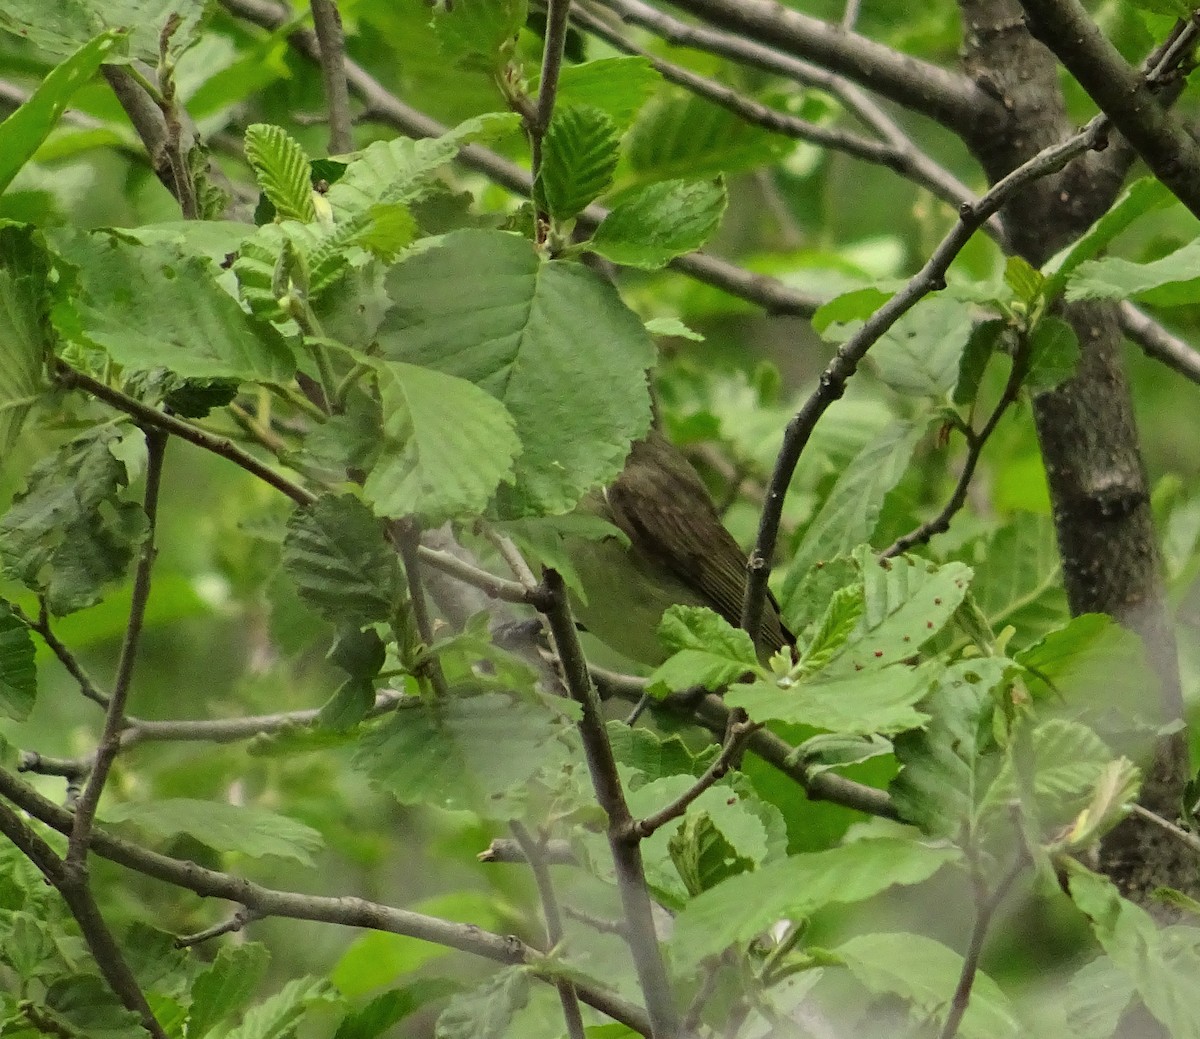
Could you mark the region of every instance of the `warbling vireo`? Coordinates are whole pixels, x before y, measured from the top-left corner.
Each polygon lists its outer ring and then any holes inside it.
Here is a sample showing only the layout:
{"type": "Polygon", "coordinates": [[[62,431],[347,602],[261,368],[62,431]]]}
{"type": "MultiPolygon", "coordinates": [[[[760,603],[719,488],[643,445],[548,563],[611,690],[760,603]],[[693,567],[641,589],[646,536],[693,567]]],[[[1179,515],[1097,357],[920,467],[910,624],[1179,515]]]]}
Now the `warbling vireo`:
{"type": "MultiPolygon", "coordinates": [[[[628,547],[615,536],[599,540],[571,539],[567,549],[587,596],[587,603],[575,602],[577,618],[593,635],[629,658],[652,666],[662,662],[667,654],[655,634],[664,610],[675,604],[710,607],[735,626],[739,624],[746,576],[746,555],[723,525],[704,483],[684,455],[659,432],[653,431],[643,440],[634,443],[623,471],[608,488],[590,493],[580,504],[580,509],[602,517],[627,535],[628,547]]],[[[764,611],[757,647],[762,658],[795,641],[781,621],[778,605],[772,596],[764,611]]]]}

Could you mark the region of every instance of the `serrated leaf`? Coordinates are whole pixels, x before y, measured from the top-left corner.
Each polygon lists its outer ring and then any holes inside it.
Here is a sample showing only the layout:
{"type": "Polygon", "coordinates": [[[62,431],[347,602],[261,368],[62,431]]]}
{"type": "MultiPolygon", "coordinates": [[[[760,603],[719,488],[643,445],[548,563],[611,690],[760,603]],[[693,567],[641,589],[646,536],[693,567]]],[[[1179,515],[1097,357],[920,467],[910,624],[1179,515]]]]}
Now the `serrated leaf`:
{"type": "Polygon", "coordinates": [[[640,56],[620,56],[566,65],[560,71],[556,105],[569,106],[590,106],[603,110],[622,132],[627,129],[636,114],[662,82],[662,77],[651,65],[650,59],[640,56]]]}
{"type": "Polygon", "coordinates": [[[890,788],[894,804],[903,819],[918,826],[930,836],[954,839],[971,835],[975,814],[999,761],[987,758],[988,751],[995,751],[991,720],[994,703],[992,691],[1003,682],[1013,662],[997,656],[956,662],[947,668],[922,708],[931,716],[925,727],[900,734],[893,739],[896,757],[902,768],[890,788]]]}
{"type": "Polygon", "coordinates": [[[450,519],[481,514],[501,482],[512,482],[515,460],[521,449],[512,418],[502,403],[469,381],[434,369],[394,361],[381,363],[376,367],[384,415],[384,436],[377,459],[362,488],[378,513],[392,517],[415,516],[428,526],[436,526],[450,519]]]}
{"type": "Polygon", "coordinates": [[[952,562],[939,566],[920,559],[904,556],[880,562],[866,546],[856,549],[855,557],[863,577],[864,609],[857,628],[844,650],[829,664],[826,674],[848,674],[863,669],[869,670],[908,659],[943,628],[961,604],[968,591],[973,571],[962,563],[952,562]]]}
{"type": "Polygon", "coordinates": [[[27,719],[35,701],[37,682],[35,659],[35,647],[29,630],[13,611],[8,603],[0,599],[0,713],[16,721],[23,721],[27,719]]]}
{"type": "Polygon", "coordinates": [[[1053,301],[1057,297],[1066,281],[1084,261],[1093,259],[1134,222],[1143,215],[1177,203],[1175,197],[1156,177],[1143,177],[1129,186],[1115,204],[1104,213],[1091,228],[1045,265],[1044,271],[1050,276],[1046,289],[1047,300],[1053,301]]]}
{"type": "Polygon", "coordinates": [[[310,161],[300,144],[281,127],[272,124],[254,123],[246,128],[244,148],[247,161],[254,172],[257,183],[280,217],[306,223],[314,221],[316,216],[310,172],[310,161]]]}
{"type": "Polygon", "coordinates": [[[1051,518],[1018,512],[1011,522],[997,531],[987,544],[987,559],[977,570],[977,575],[972,584],[972,592],[993,631],[998,632],[1013,624],[1026,638],[1043,636],[1050,628],[1066,623],[1068,614],[1060,577],[1061,565],[1051,518]]]}
{"type": "Polygon", "coordinates": [[[43,360],[52,344],[49,323],[50,298],[47,288],[51,261],[41,235],[35,228],[9,224],[0,227],[0,455],[6,454],[16,440],[28,411],[43,389],[43,360]]]}
{"type": "Polygon", "coordinates": [[[59,250],[76,269],[76,276],[55,307],[53,317],[59,332],[70,341],[102,347],[116,363],[140,371],[166,366],[180,378],[228,378],[285,384],[294,374],[294,360],[285,341],[274,328],[249,316],[216,281],[217,270],[201,257],[183,254],[170,245],[133,242],[117,231],[100,231],[59,242],[59,250]]]}
{"type": "Polygon", "coordinates": [[[295,820],[261,808],[185,798],[169,798],[153,801],[108,805],[100,815],[109,824],[126,823],[146,833],[165,840],[184,833],[219,852],[236,852],[256,857],[268,855],[292,859],[310,867],[315,865],[311,855],[323,848],[324,842],[319,832],[295,820]]]}
{"type": "Polygon", "coordinates": [[[340,999],[326,980],[312,977],[300,977],[289,982],[278,992],[252,1007],[245,1013],[241,1025],[228,1033],[223,1039],[290,1039],[295,1033],[295,1028],[305,1017],[310,1006],[316,1003],[338,1003],[340,999]]]}
{"type": "Polygon", "coordinates": [[[595,107],[570,106],[556,110],[543,140],[542,161],[534,185],[535,198],[557,220],[567,220],[574,217],[609,188],[617,162],[617,127],[606,113],[595,107]]]}
{"type": "Polygon", "coordinates": [[[601,223],[586,247],[615,263],[646,269],[658,269],[677,256],[699,249],[715,233],[725,209],[727,198],[723,182],[719,178],[714,181],[672,180],[647,186],[627,196],[613,208],[601,223]]]}
{"type": "MultiPolygon", "coordinates": [[[[931,1016],[940,1023],[946,1017],[962,971],[962,957],[948,947],[924,935],[908,933],[874,933],[857,936],[831,950],[870,992],[895,994],[901,997],[914,1015],[923,1021],[931,1016]]],[[[993,980],[982,972],[976,972],[969,1002],[956,1034],[968,1039],[999,1039],[1021,1035],[1022,1028],[1009,1001],[993,980]]]]}
{"type": "Polygon", "coordinates": [[[868,670],[855,674],[816,678],[794,683],[761,680],[749,685],[735,685],[724,697],[728,705],[743,708],[753,721],[777,720],[847,734],[895,733],[916,727],[924,723],[927,716],[914,708],[926,695],[940,668],[940,663],[927,663],[918,669],[903,665],[868,670]]]}
{"type": "Polygon", "coordinates": [[[458,985],[446,978],[429,978],[419,980],[401,987],[392,989],[377,996],[360,1009],[348,1014],[338,1027],[333,1039],[374,1039],[390,1029],[394,1025],[424,1006],[458,990],[458,985]]]}
{"type": "Polygon", "coordinates": [[[1074,859],[1064,858],[1070,894],[1079,909],[1090,919],[1095,937],[1110,959],[1133,984],[1147,1008],[1164,1026],[1173,1039],[1197,1039],[1200,1035],[1200,1018],[1195,1014],[1194,980],[1200,970],[1200,954],[1192,928],[1177,927],[1160,930],[1146,911],[1121,897],[1111,881],[1092,873],[1074,859]]]}
{"type": "Polygon", "coordinates": [[[525,22],[527,6],[523,0],[456,0],[452,5],[445,5],[437,10],[432,24],[443,53],[456,66],[463,69],[493,73],[503,65],[503,56],[510,50],[521,27],[525,22]]]}
{"type": "Polygon", "coordinates": [[[949,393],[957,382],[961,358],[974,327],[969,305],[945,296],[932,296],[920,302],[896,322],[871,350],[869,357],[881,379],[899,393],[917,397],[940,398],[949,393]]]}
{"type": "Polygon", "coordinates": [[[525,783],[542,767],[558,760],[556,745],[564,724],[544,710],[496,692],[475,696],[455,696],[448,703],[400,711],[363,733],[354,761],[373,781],[403,804],[422,804],[450,810],[473,810],[491,818],[508,818],[513,810],[511,798],[520,798],[525,783]]]}
{"type": "Polygon", "coordinates": [[[1028,371],[1023,384],[1035,393],[1051,390],[1074,375],[1081,356],[1078,339],[1072,326],[1059,318],[1047,317],[1042,319],[1032,333],[1029,345],[1030,354],[1028,371]]]}
{"type": "MultiPolygon", "coordinates": [[[[177,56],[194,42],[205,7],[203,0],[108,0],[101,6],[81,4],[61,3],[49,8],[38,0],[6,0],[0,8],[0,28],[28,40],[43,51],[55,55],[70,55],[105,29],[129,35],[128,51],[119,56],[125,59],[137,58],[153,63],[159,56],[161,33],[169,19],[176,18],[180,21],[170,41],[170,52],[177,56]]],[[[109,52],[108,59],[115,62],[118,53],[109,52]]]]}
{"type": "Polygon", "coordinates": [[[659,637],[673,655],[653,673],[650,679],[650,689],[680,690],[696,686],[717,689],[746,671],[756,669],[757,659],[753,643],[746,631],[735,628],[714,611],[704,607],[672,606],[664,614],[658,630],[659,637]]]}
{"type": "Polygon", "coordinates": [[[427,366],[473,382],[499,399],[512,415],[523,449],[516,463],[516,486],[500,498],[508,516],[567,511],[589,488],[613,479],[624,463],[628,443],[646,434],[650,417],[645,372],[655,361],[655,347],[638,318],[621,302],[612,286],[581,265],[564,261],[541,261],[530,242],[502,232],[458,231],[433,241],[433,246],[401,261],[387,275],[387,291],[396,306],[380,329],[379,339],[385,358],[427,366]]]}
{"type": "Polygon", "coordinates": [[[608,737],[616,760],[621,764],[635,770],[649,781],[676,775],[698,775],[703,766],[678,735],[663,736],[641,726],[631,726],[611,721],[608,725],[608,737]]]}
{"type": "Polygon", "coordinates": [[[821,733],[806,740],[797,747],[796,756],[807,774],[811,775],[855,764],[893,752],[892,741],[874,734],[863,736],[849,736],[838,733],[821,733]]]}
{"type": "Polygon", "coordinates": [[[1068,854],[1085,851],[1127,816],[1130,806],[1136,798],[1141,782],[1141,771],[1125,757],[1108,762],[1102,769],[1094,785],[1090,802],[1078,815],[1069,830],[1058,839],[1056,846],[1068,854]]]}
{"type": "MultiPolygon", "coordinates": [[[[102,63],[126,37],[123,31],[105,31],[96,36],[47,74],[32,95],[0,124],[0,194],[6,189],[18,172],[33,156],[59,120],[76,91],[92,78],[102,63]]],[[[0,12],[0,26],[8,17],[0,12]]]]}
{"type": "Polygon", "coordinates": [[[694,811],[688,813],[681,824],[669,838],[668,847],[671,859],[689,893],[694,896],[717,885],[724,880],[753,868],[753,861],[738,854],[707,813],[694,811]]]}
{"type": "Polygon", "coordinates": [[[43,997],[45,1008],[52,1011],[52,1020],[56,1017],[66,1023],[63,1031],[67,1036],[91,1039],[129,1039],[142,1031],[138,1015],[125,1009],[107,984],[98,976],[88,973],[77,973],[71,976],[59,977],[49,985],[43,997]]]}
{"type": "Polygon", "coordinates": [[[383,525],[361,501],[350,495],[325,495],[309,508],[297,509],[290,518],[283,548],[283,567],[296,584],[302,599],[326,619],[344,626],[391,620],[399,589],[399,568],[394,550],[386,542],[383,525]]]}
{"type": "Polygon", "coordinates": [[[838,590],[831,598],[825,612],[801,654],[800,667],[806,673],[814,673],[823,668],[847,642],[856,628],[864,609],[864,592],[861,585],[852,585],[838,590]]]}
{"type": "Polygon", "coordinates": [[[1041,272],[1030,265],[1028,261],[1019,256],[1008,256],[1003,280],[1013,291],[1016,298],[1028,307],[1032,307],[1036,302],[1044,286],[1045,279],[1041,272]]]}
{"type": "Polygon", "coordinates": [[[987,365],[997,347],[1000,338],[1009,326],[1004,319],[990,319],[975,324],[964,348],[960,359],[958,377],[952,393],[952,402],[960,406],[972,404],[975,400],[987,365]]]}
{"type": "Polygon", "coordinates": [[[785,619],[792,621],[804,609],[800,600],[805,594],[805,580],[815,564],[841,556],[868,540],[874,531],[886,494],[896,486],[909,464],[914,449],[924,433],[925,425],[898,421],[888,426],[858,453],[838,479],[816,515],[809,524],[788,566],[781,591],[781,602],[785,619]]]}
{"type": "Polygon", "coordinates": [[[1016,661],[1028,670],[1024,679],[1035,694],[1055,693],[1069,699],[1077,696],[1099,706],[1127,710],[1136,715],[1152,694],[1152,671],[1147,669],[1144,646],[1138,637],[1103,614],[1086,614],[1073,618],[1065,627],[1050,632],[1035,644],[1015,654],[1016,661]],[[1102,691],[1103,700],[1097,698],[1102,691]]]}
{"type": "Polygon", "coordinates": [[[875,286],[854,289],[840,294],[821,306],[813,316],[812,323],[814,330],[823,337],[832,326],[843,326],[864,321],[872,315],[894,295],[875,286]]]}
{"type": "Polygon", "coordinates": [[[483,984],[470,992],[454,997],[438,1019],[434,1033],[435,1039],[503,1039],[509,1034],[509,1026],[515,1013],[526,1005],[529,998],[529,975],[524,967],[510,967],[503,969],[483,984]]]}
{"type": "Polygon", "coordinates": [[[626,137],[625,148],[628,173],[622,172],[617,185],[623,191],[640,185],[681,178],[702,179],[749,170],[779,158],[794,149],[793,141],[750,124],[727,110],[690,94],[671,93],[654,99],[644,107],[626,137]]]}
{"type": "Polygon", "coordinates": [[[192,988],[187,1030],[188,1039],[202,1039],[216,1024],[238,1012],[256,990],[265,972],[269,958],[267,947],[258,943],[237,946],[227,945],[221,947],[212,963],[197,976],[192,988]]]}
{"type": "Polygon", "coordinates": [[[131,431],[126,427],[102,426],[66,444],[34,467],[27,486],[0,520],[0,558],[5,572],[32,590],[46,595],[51,612],[60,615],[95,604],[108,584],[123,577],[145,532],[145,514],[137,503],[120,500],[128,479],[126,468],[114,454],[124,436],[142,437],[140,431],[131,431]]]}
{"type": "Polygon", "coordinates": [[[802,917],[830,904],[848,904],[865,900],[892,886],[921,883],[960,855],[955,849],[930,847],[910,840],[889,838],[860,841],[825,851],[795,855],[736,876],[697,896],[678,915],[670,942],[673,964],[682,970],[739,943],[749,941],[781,919],[802,917]]]}
{"type": "Polygon", "coordinates": [[[1146,263],[1137,263],[1116,256],[1083,262],[1066,282],[1066,298],[1070,301],[1094,299],[1134,299],[1159,306],[1188,305],[1200,298],[1200,241],[1192,241],[1165,257],[1146,263]]]}

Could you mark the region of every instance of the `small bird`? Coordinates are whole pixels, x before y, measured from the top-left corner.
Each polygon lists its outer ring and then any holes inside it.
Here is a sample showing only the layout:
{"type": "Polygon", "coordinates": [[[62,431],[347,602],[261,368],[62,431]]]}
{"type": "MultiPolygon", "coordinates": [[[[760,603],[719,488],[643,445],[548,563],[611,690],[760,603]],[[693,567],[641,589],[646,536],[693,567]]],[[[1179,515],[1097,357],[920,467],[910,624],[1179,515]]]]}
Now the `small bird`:
{"type": "MultiPolygon", "coordinates": [[[[740,622],[748,557],[724,526],[701,478],[681,452],[655,429],[645,439],[634,443],[622,472],[608,488],[590,493],[580,504],[580,510],[598,515],[618,528],[630,540],[627,547],[615,535],[598,541],[572,538],[567,550],[588,599],[575,605],[577,617],[594,636],[631,659],[654,667],[668,655],[655,634],[663,612],[673,604],[710,607],[736,627],[740,622]]],[[[764,659],[783,647],[794,645],[794,638],[783,624],[775,598],[771,596],[764,611],[756,649],[764,659]]]]}

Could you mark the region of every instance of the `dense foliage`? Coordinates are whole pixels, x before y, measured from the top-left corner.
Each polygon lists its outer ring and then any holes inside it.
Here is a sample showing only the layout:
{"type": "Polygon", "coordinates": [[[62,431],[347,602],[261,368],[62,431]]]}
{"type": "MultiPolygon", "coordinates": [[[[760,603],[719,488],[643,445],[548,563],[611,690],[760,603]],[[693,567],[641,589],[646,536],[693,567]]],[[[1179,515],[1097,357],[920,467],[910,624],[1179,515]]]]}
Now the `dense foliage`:
{"type": "Polygon", "coordinates": [[[1200,1036],[1196,870],[1185,697],[1197,684],[1195,581],[1200,565],[1200,495],[1189,437],[1200,358],[1180,339],[1197,326],[1197,146],[1185,129],[1197,21],[1180,1],[899,4],[693,0],[655,9],[636,0],[456,0],[433,4],[319,0],[291,11],[268,0],[84,0],[72,6],[8,0],[0,11],[0,304],[0,1028],[6,1036],[310,1037],[949,1036],[1200,1036]],[[689,455],[750,557],[743,628],[700,606],[673,606],[657,629],[667,662],[643,667],[575,629],[570,604],[587,598],[570,547],[617,533],[577,504],[614,477],[654,420],[689,455]],[[761,660],[751,637],[768,577],[798,648],[761,660]]]}

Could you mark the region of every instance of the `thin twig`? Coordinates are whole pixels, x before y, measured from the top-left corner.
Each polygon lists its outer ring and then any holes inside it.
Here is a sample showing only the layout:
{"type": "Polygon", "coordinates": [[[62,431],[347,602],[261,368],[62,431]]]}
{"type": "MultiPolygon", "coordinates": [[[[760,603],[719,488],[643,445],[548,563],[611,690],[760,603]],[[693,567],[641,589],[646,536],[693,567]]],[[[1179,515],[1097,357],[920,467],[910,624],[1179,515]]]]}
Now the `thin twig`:
{"type": "Polygon", "coordinates": [[[1010,372],[1001,396],[987,420],[978,433],[965,428],[968,452],[955,488],[946,504],[937,516],[898,538],[879,555],[881,559],[892,558],[919,544],[926,544],[932,537],[949,530],[952,518],[965,506],[971,482],[984,448],[1007,411],[1018,399],[1022,383],[1028,371],[1028,337],[1024,335],[1014,357],[1010,372]]]}
{"type": "Polygon", "coordinates": [[[1200,354],[1188,343],[1170,332],[1131,302],[1123,301],[1119,306],[1119,319],[1124,333],[1148,356],[1172,369],[1191,381],[1200,384],[1200,354]]]}
{"type": "Polygon", "coordinates": [[[569,694],[583,708],[578,725],[596,799],[608,819],[606,831],[622,907],[626,933],[655,1039],[678,1039],[679,1018],[655,930],[639,842],[633,830],[634,821],[625,798],[596,691],[591,680],[568,603],[565,586],[557,572],[547,568],[543,584],[546,599],[544,609],[555,650],[560,660],[569,694]]]}
{"type": "Polygon", "coordinates": [[[31,619],[16,603],[9,606],[22,622],[41,637],[43,641],[79,686],[82,696],[106,709],[110,701],[108,695],[100,689],[75,656],[58,638],[50,624],[48,605],[44,597],[39,601],[39,614],[37,620],[31,619]]]}
{"type": "Polygon", "coordinates": [[[419,547],[420,530],[413,524],[397,521],[388,525],[402,559],[409,590],[409,599],[416,628],[424,647],[418,666],[419,674],[427,677],[435,697],[445,704],[449,696],[449,687],[439,658],[428,650],[434,643],[433,625],[422,578],[419,547]]]}
{"type": "Polygon", "coordinates": [[[133,417],[140,425],[158,429],[191,443],[234,463],[279,490],[302,507],[316,502],[316,495],[260,461],[229,440],[143,403],[73,368],[60,359],[56,359],[53,364],[54,375],[62,385],[83,390],[113,407],[133,417]]]}
{"type": "Polygon", "coordinates": [[[239,933],[250,923],[258,919],[259,915],[243,907],[238,910],[228,919],[194,934],[177,937],[174,944],[176,948],[181,949],[195,946],[226,934],[239,933]]]}
{"type": "Polygon", "coordinates": [[[534,177],[540,172],[542,157],[542,143],[551,121],[556,101],[572,0],[548,0],[541,75],[532,124],[528,128],[531,144],[531,168],[534,177]]]}
{"type": "Polygon", "coordinates": [[[129,613],[103,729],[92,768],[76,809],[66,860],[67,874],[77,876],[80,886],[86,886],[86,861],[90,832],[102,792],[112,766],[120,750],[122,731],[150,593],[152,571],[157,551],[156,536],[158,505],[167,436],[159,430],[146,430],[145,435],[148,456],[146,470],[143,504],[147,527],[134,575],[129,613]]]}
{"type": "Polygon", "coordinates": [[[747,566],[747,578],[741,626],[752,634],[758,631],[766,598],[770,564],[776,545],[785,494],[801,454],[823,413],[845,393],[845,385],[873,344],[901,317],[927,295],[944,287],[946,271],[964,246],[989,216],[998,211],[1010,196],[1034,180],[1051,175],[1103,140],[1100,120],[1093,120],[1083,131],[1068,140],[1045,149],[1004,177],[974,204],[962,208],[959,221],[936,248],[924,266],[841,347],[820,377],[818,387],[788,424],[765,498],[756,541],[747,566]]]}
{"type": "Polygon", "coordinates": [[[335,0],[310,0],[310,8],[319,45],[320,62],[325,92],[329,126],[329,150],[331,154],[344,154],[353,150],[352,123],[345,65],[345,41],[341,17],[335,0]]]}
{"type": "Polygon", "coordinates": [[[538,607],[543,598],[538,588],[529,588],[518,582],[505,579],[478,568],[450,553],[421,545],[417,552],[422,562],[479,589],[492,598],[512,603],[538,607]]]}
{"type": "Polygon", "coordinates": [[[1194,852],[1200,852],[1200,837],[1185,830],[1154,812],[1137,803],[1133,803],[1129,806],[1132,813],[1157,826],[1173,836],[1194,852]]]}
{"type": "MultiPolygon", "coordinates": [[[[98,829],[91,830],[91,850],[100,856],[137,872],[202,896],[221,898],[243,906],[261,916],[315,921],[401,934],[505,964],[526,965],[534,976],[554,981],[554,969],[541,966],[541,955],[514,937],[490,933],[474,925],[456,923],[351,896],[339,897],[319,896],[268,888],[237,876],[157,853],[98,829]]],[[[69,834],[72,827],[72,814],[39,794],[5,769],[0,767],[0,795],[58,832],[69,834]]],[[[600,986],[575,980],[580,998],[594,1008],[642,1034],[650,1035],[650,1025],[645,1011],[600,986]]]]}
{"type": "Polygon", "coordinates": [[[155,1017],[130,967],[102,916],[87,885],[76,883],[72,875],[74,871],[6,804],[0,801],[0,832],[30,860],[63,898],[77,923],[100,972],[123,1006],[137,1015],[143,1027],[156,1039],[167,1039],[166,1033],[155,1017]]]}
{"type": "Polygon", "coordinates": [[[946,1020],[938,1039],[952,1039],[956,1034],[969,1005],[970,998],[988,932],[995,913],[1029,862],[1027,851],[1022,847],[1015,861],[994,891],[989,896],[984,889],[981,881],[977,884],[976,913],[968,946],[946,1020]]]}
{"type": "Polygon", "coordinates": [[[745,748],[751,736],[762,727],[761,723],[755,723],[748,720],[740,710],[730,712],[730,719],[725,739],[720,752],[703,774],[687,789],[671,802],[656,812],[636,822],[635,829],[639,837],[646,838],[664,825],[684,815],[689,807],[698,797],[724,777],[745,748]]]}
{"type": "MultiPolygon", "coordinates": [[[[562,917],[546,860],[543,856],[543,844],[537,841],[520,820],[514,819],[509,822],[515,839],[519,845],[532,872],[542,905],[547,937],[547,951],[558,948],[563,939],[562,917]]],[[[569,1039],[585,1039],[585,1032],[577,994],[571,981],[566,977],[557,979],[555,986],[558,992],[569,1039]]]]}

